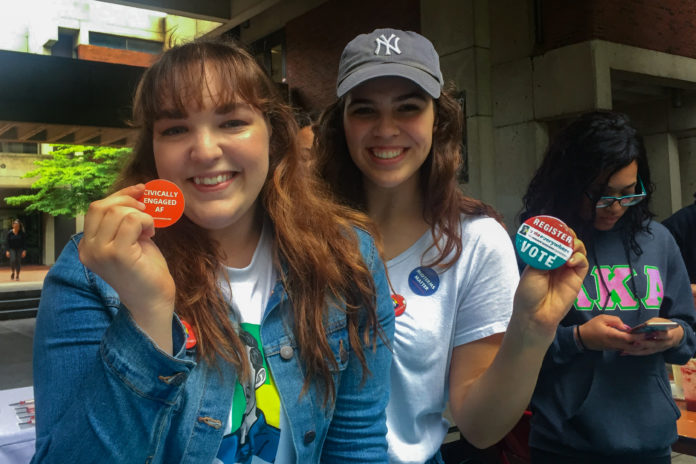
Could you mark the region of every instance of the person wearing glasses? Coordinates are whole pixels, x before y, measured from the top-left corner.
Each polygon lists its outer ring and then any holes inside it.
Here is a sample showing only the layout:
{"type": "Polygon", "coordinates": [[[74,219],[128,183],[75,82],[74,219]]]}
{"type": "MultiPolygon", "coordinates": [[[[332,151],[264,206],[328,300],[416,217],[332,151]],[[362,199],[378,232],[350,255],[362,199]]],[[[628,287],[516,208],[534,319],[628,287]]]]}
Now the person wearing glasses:
{"type": "Polygon", "coordinates": [[[665,363],[685,364],[696,351],[695,314],[687,273],[675,241],[664,226],[651,220],[650,198],[653,191],[643,138],[624,114],[607,111],[595,111],[581,116],[560,132],[551,144],[524,197],[524,217],[547,214],[560,218],[573,228],[586,245],[590,267],[576,300],[559,326],[542,366],[531,404],[532,414],[529,444],[533,463],[670,463],[670,445],[677,439],[676,421],[680,412],[672,398],[665,363]],[[643,333],[631,332],[631,328],[648,321],[677,322],[676,328],[643,333]]]}

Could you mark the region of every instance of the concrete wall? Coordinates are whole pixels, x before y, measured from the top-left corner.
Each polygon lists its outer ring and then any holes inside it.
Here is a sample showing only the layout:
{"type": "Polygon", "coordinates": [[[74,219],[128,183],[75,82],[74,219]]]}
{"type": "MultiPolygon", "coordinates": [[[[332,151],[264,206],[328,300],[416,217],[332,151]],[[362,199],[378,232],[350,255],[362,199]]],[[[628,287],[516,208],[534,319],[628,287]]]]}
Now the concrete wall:
{"type": "MultiPolygon", "coordinates": [[[[636,123],[641,132],[650,138],[647,148],[656,186],[653,209],[661,219],[691,200],[691,195],[684,195],[694,184],[696,162],[692,151],[681,153],[680,146],[692,146],[679,143],[679,139],[692,136],[696,123],[696,97],[685,97],[677,108],[669,100],[670,89],[688,88],[687,83],[696,83],[696,59],[599,40],[583,42],[548,51],[541,55],[524,54],[526,48],[520,45],[516,48],[521,56],[515,57],[511,51],[503,46],[510,34],[509,24],[493,24],[492,38],[500,37],[499,42],[493,39],[492,55],[493,117],[495,134],[496,162],[502,172],[497,173],[497,205],[507,218],[519,211],[524,189],[542,156],[548,141],[549,124],[555,120],[571,118],[581,113],[595,109],[616,109],[627,113],[636,123]],[[617,95],[612,87],[612,76],[618,74],[634,80],[636,84],[648,86],[657,96],[646,95],[640,104],[615,107],[617,95]],[[496,47],[497,43],[501,44],[500,53],[496,47]]],[[[511,5],[505,0],[492,0],[490,4],[507,9],[511,5]]],[[[517,37],[524,37],[523,32],[518,32],[517,37]]]]}
{"type": "Polygon", "coordinates": [[[30,188],[32,183],[38,178],[21,178],[24,174],[37,168],[33,162],[42,158],[35,155],[4,153],[0,153],[0,188],[30,188]]]}
{"type": "Polygon", "coordinates": [[[541,2],[543,11],[537,16],[532,0],[489,0],[490,32],[490,79],[492,111],[494,173],[481,178],[486,183],[493,177],[495,189],[493,200],[485,198],[503,213],[509,226],[522,207],[521,198],[546,149],[550,133],[578,114],[595,109],[612,109],[618,97],[612,83],[618,73],[631,79],[639,86],[644,84],[657,92],[656,96],[645,96],[643,103],[615,108],[628,113],[645,136],[656,187],[653,208],[661,219],[691,200],[696,187],[696,144],[692,139],[696,134],[696,98],[687,93],[679,107],[672,105],[668,96],[672,88],[690,90],[696,82],[696,60],[687,55],[694,55],[686,49],[696,42],[693,35],[683,41],[681,49],[664,51],[683,32],[670,29],[667,17],[680,10],[684,16],[678,22],[689,16],[696,25],[696,10],[679,0],[656,3],[641,0],[606,2],[590,0],[586,2],[541,2]],[[646,16],[637,19],[635,11],[627,12],[627,27],[615,13],[629,3],[646,16]],[[642,37],[642,47],[628,45],[638,34],[642,37]],[[642,22],[646,17],[655,22],[649,32],[642,22]],[[621,43],[592,39],[603,34],[621,43]],[[539,30],[538,17],[543,23],[539,30]],[[609,24],[617,27],[610,31],[609,24]]]}
{"type": "Polygon", "coordinates": [[[652,200],[651,210],[657,214],[657,221],[663,220],[673,212],[681,208],[681,185],[679,173],[679,155],[677,147],[677,138],[672,134],[666,133],[645,136],[645,143],[652,180],[656,187],[652,200]]]}

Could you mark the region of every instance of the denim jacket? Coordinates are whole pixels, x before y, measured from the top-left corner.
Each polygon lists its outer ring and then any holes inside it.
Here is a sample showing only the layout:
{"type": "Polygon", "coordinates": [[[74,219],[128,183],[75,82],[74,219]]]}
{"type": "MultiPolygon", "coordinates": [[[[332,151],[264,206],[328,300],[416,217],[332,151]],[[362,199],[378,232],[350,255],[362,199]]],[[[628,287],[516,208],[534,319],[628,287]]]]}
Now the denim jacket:
{"type": "MultiPolygon", "coordinates": [[[[34,338],[34,384],[37,414],[37,441],[33,463],[163,463],[210,464],[218,451],[232,403],[236,375],[231,364],[220,362],[215,367],[195,357],[195,348],[186,350],[184,329],[176,315],[171,323],[175,356],[164,353],[138,328],[112,288],[79,262],[77,248],[81,235],[73,237],[45,279],[34,338]]],[[[265,354],[289,422],[297,463],[332,462],[387,462],[385,411],[389,395],[390,348],[378,338],[376,351],[366,346],[364,353],[371,374],[363,380],[361,364],[350,348],[345,315],[340,309],[328,307],[325,329],[340,370],[334,373],[336,400],[332,406],[323,407],[323,396],[314,382],[303,396],[303,368],[287,318],[292,317],[292,309],[282,284],[277,282],[261,322],[261,337],[265,354]]],[[[376,284],[378,318],[388,339],[393,340],[394,313],[384,268],[370,235],[358,230],[362,254],[376,284]]]]}

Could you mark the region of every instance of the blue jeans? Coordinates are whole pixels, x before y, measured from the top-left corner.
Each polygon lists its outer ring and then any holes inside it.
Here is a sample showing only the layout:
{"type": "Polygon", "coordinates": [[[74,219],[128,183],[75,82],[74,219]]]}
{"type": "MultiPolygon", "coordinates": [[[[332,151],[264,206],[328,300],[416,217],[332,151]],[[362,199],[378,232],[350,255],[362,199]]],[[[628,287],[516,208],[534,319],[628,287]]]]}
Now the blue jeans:
{"type": "Polygon", "coordinates": [[[21,269],[21,257],[22,251],[15,249],[9,249],[10,257],[10,264],[13,275],[16,271],[17,275],[18,275],[21,269]]]}

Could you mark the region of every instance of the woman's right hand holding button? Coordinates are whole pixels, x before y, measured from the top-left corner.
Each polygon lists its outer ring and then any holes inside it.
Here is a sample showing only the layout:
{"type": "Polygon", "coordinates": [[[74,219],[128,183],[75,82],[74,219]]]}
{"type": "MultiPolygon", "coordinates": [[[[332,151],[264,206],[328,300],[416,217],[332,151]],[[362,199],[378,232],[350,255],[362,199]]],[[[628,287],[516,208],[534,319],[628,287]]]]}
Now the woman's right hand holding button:
{"type": "Polygon", "coordinates": [[[123,189],[101,200],[91,203],[85,218],[84,235],[79,245],[79,255],[82,263],[97,274],[116,290],[122,303],[127,307],[138,326],[148,334],[163,351],[172,354],[171,322],[174,310],[175,285],[165,260],[159,249],[152,240],[155,233],[152,217],[144,212],[145,206],[138,200],[144,192],[144,184],[137,184],[123,189]]]}

